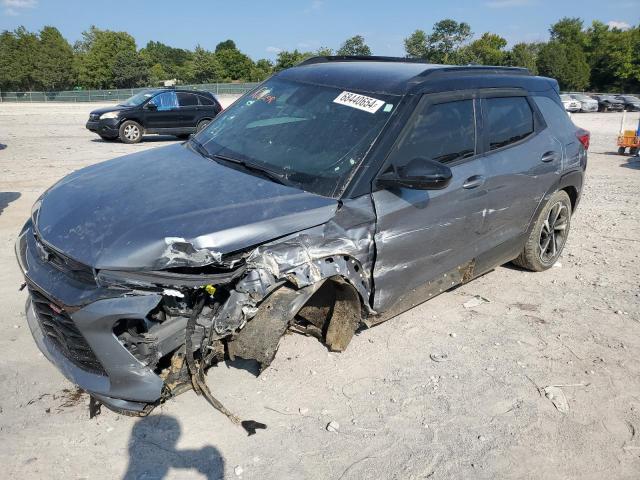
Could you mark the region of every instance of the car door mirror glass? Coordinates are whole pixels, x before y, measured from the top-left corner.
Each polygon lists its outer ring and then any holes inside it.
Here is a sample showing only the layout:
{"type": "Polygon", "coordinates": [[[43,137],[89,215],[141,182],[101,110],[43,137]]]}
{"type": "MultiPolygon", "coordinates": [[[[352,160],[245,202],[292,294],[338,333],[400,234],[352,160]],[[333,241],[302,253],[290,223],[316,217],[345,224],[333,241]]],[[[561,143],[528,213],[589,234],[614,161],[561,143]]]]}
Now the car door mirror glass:
{"type": "Polygon", "coordinates": [[[145,108],[149,110],[153,111],[157,110],[158,107],[157,106],[153,101],[149,101],[146,105],[145,108]]]}
{"type": "Polygon", "coordinates": [[[377,181],[378,185],[385,188],[406,188],[420,190],[430,190],[443,189],[450,183],[452,176],[452,172],[449,167],[436,161],[422,158],[414,158],[404,166],[396,167],[391,171],[380,176],[377,181]]]}

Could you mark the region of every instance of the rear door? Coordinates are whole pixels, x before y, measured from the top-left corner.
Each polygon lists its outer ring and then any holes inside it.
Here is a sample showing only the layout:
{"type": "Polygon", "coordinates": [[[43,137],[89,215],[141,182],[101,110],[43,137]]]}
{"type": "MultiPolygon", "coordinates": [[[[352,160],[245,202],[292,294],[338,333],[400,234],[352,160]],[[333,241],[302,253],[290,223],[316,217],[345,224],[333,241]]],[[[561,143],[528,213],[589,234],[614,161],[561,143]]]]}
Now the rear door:
{"type": "Polygon", "coordinates": [[[149,130],[162,132],[162,130],[177,128],[181,121],[181,113],[178,104],[176,93],[173,91],[168,91],[157,94],[149,101],[156,106],[155,110],[146,108],[146,123],[145,128],[149,130]]]}
{"type": "Polygon", "coordinates": [[[485,226],[492,249],[520,245],[519,239],[526,231],[532,216],[546,192],[559,178],[562,168],[562,161],[565,154],[565,148],[559,140],[549,133],[548,129],[533,100],[528,97],[526,92],[518,90],[494,91],[482,95],[482,132],[484,157],[487,179],[485,186],[488,194],[488,208],[486,212],[485,226]]]}
{"type": "Polygon", "coordinates": [[[179,128],[182,128],[189,132],[194,132],[198,120],[199,110],[198,112],[199,103],[198,98],[195,94],[187,92],[177,92],[177,98],[180,110],[181,116],[179,128]]]}
{"type": "Polygon", "coordinates": [[[375,238],[376,260],[373,273],[375,286],[374,309],[384,311],[397,301],[398,297],[437,279],[445,281],[446,289],[452,286],[445,274],[473,259],[480,248],[483,222],[483,213],[487,205],[487,196],[483,185],[485,173],[482,160],[477,155],[475,113],[478,106],[471,91],[452,94],[425,95],[393,148],[381,175],[416,158],[434,159],[449,166],[454,174],[451,183],[443,190],[415,190],[401,187],[375,190],[373,196],[377,219],[375,238]]]}

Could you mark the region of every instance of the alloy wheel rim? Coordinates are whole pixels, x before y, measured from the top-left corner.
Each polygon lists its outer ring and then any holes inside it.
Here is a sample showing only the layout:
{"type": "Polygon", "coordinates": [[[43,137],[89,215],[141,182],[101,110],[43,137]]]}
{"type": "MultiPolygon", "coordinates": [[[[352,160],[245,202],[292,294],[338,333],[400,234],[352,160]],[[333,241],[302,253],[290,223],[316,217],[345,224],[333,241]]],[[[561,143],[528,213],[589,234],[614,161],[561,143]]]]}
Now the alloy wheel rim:
{"type": "Polygon", "coordinates": [[[125,127],[124,132],[125,137],[129,139],[130,140],[134,140],[138,138],[139,134],[139,129],[134,125],[129,125],[125,127]]]}
{"type": "Polygon", "coordinates": [[[558,256],[565,242],[567,234],[567,229],[569,224],[568,209],[564,203],[558,202],[551,208],[545,221],[542,226],[539,239],[539,253],[540,259],[543,263],[548,264],[554,261],[558,256]]]}

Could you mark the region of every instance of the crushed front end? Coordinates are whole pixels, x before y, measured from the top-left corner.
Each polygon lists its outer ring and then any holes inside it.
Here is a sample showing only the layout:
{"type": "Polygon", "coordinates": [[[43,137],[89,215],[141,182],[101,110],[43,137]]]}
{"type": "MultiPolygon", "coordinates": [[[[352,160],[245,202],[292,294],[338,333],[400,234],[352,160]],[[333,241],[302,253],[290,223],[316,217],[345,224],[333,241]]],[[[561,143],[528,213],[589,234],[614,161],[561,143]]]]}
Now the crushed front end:
{"type": "Polygon", "coordinates": [[[135,271],[98,269],[80,263],[48,244],[34,228],[33,219],[26,223],[16,243],[16,253],[28,287],[27,320],[38,346],[66,377],[111,409],[125,414],[144,415],[161,402],[190,388],[209,395],[202,372],[223,359],[243,358],[256,361],[261,371],[269,365],[276,353],[280,339],[287,329],[295,326],[298,331],[319,337],[331,350],[344,350],[367,312],[370,289],[369,273],[373,254],[373,218],[367,200],[343,204],[330,222],[241,251],[225,255],[197,249],[184,240],[166,239],[167,247],[159,260],[164,269],[135,271]]]}

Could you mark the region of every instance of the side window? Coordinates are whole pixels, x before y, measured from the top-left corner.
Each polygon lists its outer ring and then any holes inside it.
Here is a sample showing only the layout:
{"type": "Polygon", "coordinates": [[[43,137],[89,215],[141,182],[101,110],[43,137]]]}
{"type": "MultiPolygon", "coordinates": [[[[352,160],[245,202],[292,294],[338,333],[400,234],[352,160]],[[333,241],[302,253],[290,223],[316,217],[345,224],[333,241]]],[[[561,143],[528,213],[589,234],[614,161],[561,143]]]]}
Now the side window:
{"type": "Polygon", "coordinates": [[[555,135],[569,135],[574,139],[576,128],[564,108],[550,98],[543,96],[534,96],[534,100],[538,108],[542,114],[547,124],[555,135]]]}
{"type": "Polygon", "coordinates": [[[215,105],[214,100],[209,97],[202,95],[198,95],[199,100],[201,105],[205,105],[210,106],[215,105]]]}
{"type": "Polygon", "coordinates": [[[489,144],[489,150],[493,150],[507,146],[523,139],[533,133],[534,129],[534,123],[533,112],[526,98],[524,97],[501,97],[499,98],[490,98],[486,99],[486,105],[487,109],[485,127],[489,144]]]}
{"type": "Polygon", "coordinates": [[[398,159],[395,165],[403,164],[415,158],[422,158],[434,160],[443,163],[449,163],[475,155],[476,136],[475,131],[475,117],[473,100],[469,99],[442,103],[427,103],[423,106],[419,106],[420,111],[409,130],[402,138],[393,157],[398,159]]]}
{"type": "Polygon", "coordinates": [[[183,92],[178,92],[177,95],[178,102],[180,107],[190,107],[198,105],[198,98],[194,94],[183,92]]]}
{"type": "Polygon", "coordinates": [[[163,92],[163,93],[156,95],[152,100],[154,104],[158,107],[158,111],[166,111],[174,109],[178,107],[177,97],[175,92],[163,92]]]}

